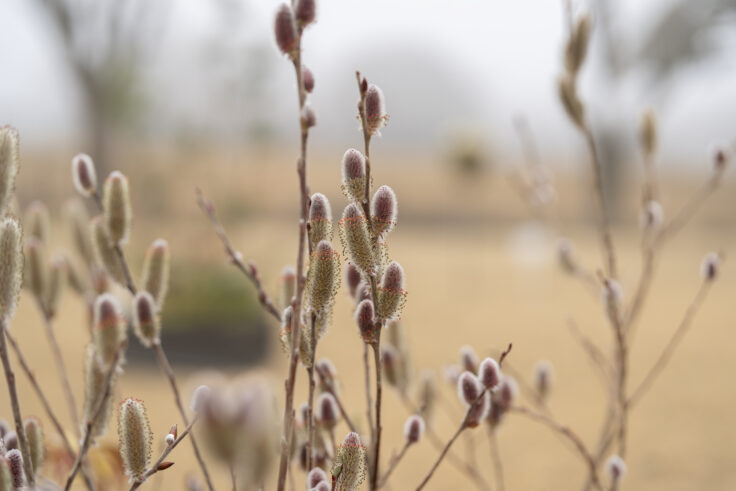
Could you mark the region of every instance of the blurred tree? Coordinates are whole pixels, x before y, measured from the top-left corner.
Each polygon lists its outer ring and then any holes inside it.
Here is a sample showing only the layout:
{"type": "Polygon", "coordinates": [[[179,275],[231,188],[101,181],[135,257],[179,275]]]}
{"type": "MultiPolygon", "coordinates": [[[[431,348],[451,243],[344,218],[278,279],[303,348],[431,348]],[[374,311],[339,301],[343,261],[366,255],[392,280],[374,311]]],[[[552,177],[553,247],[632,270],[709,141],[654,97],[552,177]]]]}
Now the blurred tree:
{"type": "Polygon", "coordinates": [[[157,39],[161,34],[168,9],[168,0],[149,1],[143,0],[37,0],[57,29],[62,42],[60,44],[69,67],[78,82],[85,106],[88,139],[86,152],[92,155],[102,176],[110,165],[110,143],[114,130],[134,123],[143,106],[142,92],[138,90],[142,65],[152,57],[157,39]]]}

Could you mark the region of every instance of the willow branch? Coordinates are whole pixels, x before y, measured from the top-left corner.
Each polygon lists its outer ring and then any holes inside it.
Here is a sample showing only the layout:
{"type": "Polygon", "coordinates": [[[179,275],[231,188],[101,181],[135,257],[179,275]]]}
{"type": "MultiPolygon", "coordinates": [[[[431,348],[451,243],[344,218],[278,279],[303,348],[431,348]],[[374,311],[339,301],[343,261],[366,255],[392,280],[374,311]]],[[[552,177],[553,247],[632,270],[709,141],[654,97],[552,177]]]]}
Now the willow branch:
{"type": "Polygon", "coordinates": [[[407,441],[404,445],[401,450],[391,461],[388,468],[385,473],[378,481],[377,488],[380,488],[384,486],[388,480],[390,476],[406,453],[408,449],[412,443],[407,441]]]}
{"type": "Polygon", "coordinates": [[[206,200],[203,195],[201,190],[197,187],[196,192],[198,205],[203,212],[212,224],[218,237],[221,241],[227,255],[234,266],[247,277],[256,289],[260,303],[266,311],[274,317],[277,321],[281,322],[281,314],[263,287],[257,268],[253,262],[243,263],[242,254],[234,249],[230,240],[224,228],[217,215],[214,203],[210,200],[206,200]]]}

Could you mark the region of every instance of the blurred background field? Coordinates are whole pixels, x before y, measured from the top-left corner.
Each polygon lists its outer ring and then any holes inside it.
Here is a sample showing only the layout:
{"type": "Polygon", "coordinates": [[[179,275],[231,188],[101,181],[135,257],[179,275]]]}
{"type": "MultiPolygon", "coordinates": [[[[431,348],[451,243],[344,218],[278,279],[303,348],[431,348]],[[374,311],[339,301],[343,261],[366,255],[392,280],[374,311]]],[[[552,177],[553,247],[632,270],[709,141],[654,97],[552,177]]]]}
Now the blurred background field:
{"type": "MultiPolygon", "coordinates": [[[[595,270],[600,264],[585,148],[559,106],[555,90],[565,29],[562,3],[533,0],[478,5],[473,1],[408,3],[326,0],[320,3],[320,21],[306,37],[305,57],[317,80],[313,103],[319,122],[310,140],[309,181],[312,190],[326,193],[337,217],[347,202],[339,190],[341,154],[361,141],[355,118],[355,68],[385,90],[391,120],[372,148],[374,185],[391,184],[399,199],[399,224],[391,239],[391,255],[406,268],[409,296],[404,315],[415,370],[435,371],[447,401],[460,414],[454,389],[441,380],[445,365],[457,362],[458,348],[469,343],[482,355],[515,343],[509,362],[529,380],[534,363],[543,358],[554,364],[555,382],[549,405],[554,415],[593,445],[607,400],[595,372],[567,327],[570,319],[603,347],[611,341],[597,298],[559,270],[554,251],[559,236],[571,238],[584,264],[595,270]],[[532,160],[550,173],[557,194],[546,213],[531,211],[514,190],[514,173],[532,160]],[[519,141],[519,120],[531,132],[536,153],[519,141]]],[[[8,1],[0,21],[1,53],[0,122],[20,129],[22,167],[17,190],[21,208],[40,198],[53,210],[53,248],[71,248],[63,208],[74,192],[69,172],[71,156],[88,151],[104,170],[120,169],[131,178],[135,225],[127,252],[137,276],[145,248],[157,237],[166,237],[172,248],[172,287],[163,315],[163,342],[188,395],[204,369],[220,370],[232,378],[247,373],[267,374],[280,399],[286,364],[277,342],[278,327],[265,317],[247,280],[228,264],[212,228],[195,204],[196,186],[214,203],[237,248],[257,263],[266,287],[275,295],[280,269],[295,262],[297,233],[296,104],[290,65],[276,53],[270,19],[278,3],[224,0],[210,2],[90,2],[70,0],[8,1]]],[[[641,160],[635,145],[640,111],[651,106],[658,112],[661,132],[658,159],[665,216],[671,216],[710,175],[712,144],[733,141],[736,118],[734,21],[736,2],[724,0],[638,2],[601,0],[574,8],[592,11],[597,26],[582,84],[604,160],[609,193],[615,205],[615,231],[625,296],[634,289],[641,265],[639,219],[641,160]]],[[[639,382],[678,324],[700,284],[699,264],[706,251],[725,253],[723,272],[668,370],[632,414],[628,490],[736,489],[733,371],[734,312],[729,301],[736,286],[733,215],[736,180],[729,169],[720,190],[658,259],[658,275],[632,353],[632,384],[639,382]]],[[[511,414],[499,435],[508,490],[577,489],[585,473],[582,463],[562,441],[534,423],[511,414]]],[[[360,343],[345,292],[339,292],[333,324],[317,355],[330,357],[340,374],[344,399],[359,426],[365,427],[360,343]]],[[[158,445],[179,414],[151,353],[132,341],[128,365],[115,398],[131,396],[145,400],[158,445]]],[[[36,373],[66,423],[68,418],[38,311],[25,297],[11,326],[36,373]]],[[[68,291],[55,324],[79,403],[82,397],[82,358],[88,335],[86,306],[68,291]]],[[[393,490],[414,489],[437,454],[426,442],[411,450],[391,481],[393,490]]],[[[171,454],[176,463],[150,488],[179,489],[197,469],[189,444],[171,454]]],[[[390,390],[385,398],[385,455],[401,445],[406,410],[390,390]]],[[[445,461],[428,490],[472,489],[470,482],[445,461]]],[[[46,420],[22,373],[17,369],[23,411],[46,420]]],[[[476,430],[478,467],[491,479],[486,432],[476,430]]],[[[449,438],[457,423],[440,409],[434,421],[438,434],[449,438]]],[[[228,488],[227,470],[213,462],[219,488],[228,488]]],[[[6,391],[0,392],[0,417],[10,416],[6,391]]],[[[300,372],[297,403],[306,398],[305,376],[300,372]]],[[[116,445],[116,425],[112,423],[103,445],[116,445]]],[[[53,445],[56,437],[46,423],[46,436],[53,445]]]]}

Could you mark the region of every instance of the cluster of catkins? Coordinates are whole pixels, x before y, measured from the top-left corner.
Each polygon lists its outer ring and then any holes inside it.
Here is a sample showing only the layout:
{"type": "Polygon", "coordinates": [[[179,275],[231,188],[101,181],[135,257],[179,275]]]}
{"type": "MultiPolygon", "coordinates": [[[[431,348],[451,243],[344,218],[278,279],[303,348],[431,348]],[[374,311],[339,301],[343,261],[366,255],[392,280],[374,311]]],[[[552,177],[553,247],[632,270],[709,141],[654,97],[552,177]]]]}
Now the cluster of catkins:
{"type": "MultiPolygon", "coordinates": [[[[0,419],[0,491],[9,491],[17,489],[24,489],[27,483],[22,453],[19,448],[18,436],[16,432],[12,430],[6,421],[0,419]]],[[[31,464],[31,468],[35,478],[37,478],[46,456],[43,429],[38,419],[29,416],[24,422],[24,431],[28,442],[31,464]]]]}

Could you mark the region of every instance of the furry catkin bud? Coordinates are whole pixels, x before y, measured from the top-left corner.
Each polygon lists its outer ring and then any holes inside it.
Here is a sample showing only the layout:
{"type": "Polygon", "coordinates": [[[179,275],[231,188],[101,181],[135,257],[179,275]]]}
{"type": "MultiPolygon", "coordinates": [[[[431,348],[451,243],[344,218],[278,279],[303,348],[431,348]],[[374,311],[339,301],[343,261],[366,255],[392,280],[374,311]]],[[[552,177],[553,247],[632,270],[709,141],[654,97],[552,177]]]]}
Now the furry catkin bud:
{"type": "Polygon", "coordinates": [[[584,107],[578,96],[574,80],[566,76],[562,76],[558,81],[558,92],[559,98],[564,108],[572,122],[576,124],[578,127],[582,127],[584,122],[584,107]]]}
{"type": "Polygon", "coordinates": [[[394,261],[389,264],[386,268],[381,285],[378,290],[378,295],[377,316],[382,319],[393,319],[398,318],[405,302],[406,292],[404,289],[404,272],[400,264],[394,261]]]}
{"type": "Polygon", "coordinates": [[[406,440],[408,444],[413,444],[418,442],[421,438],[425,430],[425,425],[424,421],[421,416],[417,415],[411,415],[406,421],[404,428],[404,435],[406,440]]]}
{"type": "Polygon", "coordinates": [[[422,373],[419,383],[418,396],[419,408],[421,413],[424,417],[426,422],[430,422],[435,410],[437,398],[437,384],[434,372],[427,370],[422,373]]]}
{"type": "Polygon", "coordinates": [[[51,316],[55,315],[67,275],[68,266],[64,257],[60,255],[56,255],[51,262],[48,269],[49,270],[47,287],[44,294],[43,303],[48,314],[51,316]]]}
{"type": "Polygon", "coordinates": [[[314,248],[321,240],[331,241],[333,233],[332,226],[332,214],[329,202],[323,194],[316,193],[311,196],[311,205],[309,211],[309,223],[310,227],[309,232],[311,242],[314,248]]]}
{"type": "Polygon", "coordinates": [[[486,389],[492,389],[499,384],[501,377],[500,369],[498,363],[493,358],[485,358],[480,364],[478,372],[478,378],[486,389]]]}
{"type": "Polygon", "coordinates": [[[719,268],[720,264],[720,257],[716,252],[711,252],[706,254],[701,264],[701,275],[705,281],[713,281],[718,275],[719,268]]]}
{"type": "Polygon", "coordinates": [[[280,278],[279,300],[279,304],[282,309],[288,307],[295,295],[296,289],[296,272],[292,266],[285,266],[282,270],[280,278]]]}
{"type": "Polygon", "coordinates": [[[322,481],[312,488],[309,489],[309,491],[331,491],[332,488],[330,486],[326,481],[322,481]]]}
{"type": "Polygon", "coordinates": [[[293,14],[292,9],[286,4],[282,4],[278,9],[275,18],[274,29],[277,45],[282,53],[291,56],[296,48],[298,41],[298,36],[293,14]]]}
{"type": "Polygon", "coordinates": [[[105,226],[102,215],[92,219],[90,223],[90,231],[96,259],[99,267],[103,269],[112,279],[121,284],[125,283],[125,278],[121,264],[112,245],[105,226]]]}
{"type": "Polygon", "coordinates": [[[0,419],[0,439],[4,438],[5,435],[10,431],[11,431],[10,426],[6,420],[2,419],[0,419]]]}
{"type": "Polygon", "coordinates": [[[371,286],[365,281],[361,281],[356,292],[355,300],[357,304],[364,300],[368,299],[372,299],[371,286]]]}
{"type": "Polygon", "coordinates": [[[38,475],[46,455],[43,430],[39,421],[35,418],[30,417],[24,423],[24,428],[28,442],[29,448],[29,453],[31,458],[32,468],[35,475],[38,475]]]}
{"type": "Polygon", "coordinates": [[[314,88],[315,82],[314,76],[311,70],[307,66],[302,65],[302,79],[304,90],[308,93],[312,93],[314,88]]]}
{"type": "MultiPolygon", "coordinates": [[[[104,395],[104,386],[107,373],[104,368],[100,363],[94,345],[89,345],[87,349],[85,364],[85,397],[83,409],[83,417],[82,421],[90,421],[93,417],[98,406],[104,395]]],[[[106,430],[112,408],[112,390],[104,400],[101,413],[99,417],[90,431],[92,439],[100,437],[106,430]]],[[[84,432],[84,423],[82,430],[84,432]]]]}
{"type": "Polygon", "coordinates": [[[361,302],[356,309],[356,322],[358,326],[361,337],[366,344],[373,344],[376,340],[376,327],[374,306],[371,300],[366,299],[361,302]]]}
{"type": "Polygon", "coordinates": [[[659,202],[652,200],[645,202],[641,213],[640,222],[641,228],[647,231],[652,231],[660,229],[664,221],[664,211],[662,206],[659,202]]]}
{"type": "Polygon", "coordinates": [[[465,371],[476,373],[478,370],[479,361],[474,349],[470,345],[466,345],[460,348],[460,363],[462,367],[465,371]]]}
{"type": "Polygon", "coordinates": [[[373,197],[371,204],[371,211],[374,229],[378,234],[387,233],[391,231],[395,225],[397,216],[397,201],[395,193],[389,186],[383,185],[376,192],[373,197]]]}
{"type": "Polygon", "coordinates": [[[355,299],[358,288],[362,279],[360,271],[351,261],[348,261],[346,266],[345,277],[345,282],[348,289],[348,292],[351,298],[355,299]]]}
{"type": "Polygon", "coordinates": [[[335,427],[339,420],[339,409],[336,401],[333,395],[327,392],[320,394],[317,403],[316,417],[318,422],[325,427],[330,429],[335,427]]]}
{"type": "Polygon", "coordinates": [[[10,203],[15,187],[15,181],[19,168],[19,142],[18,133],[16,129],[9,126],[4,126],[0,128],[0,216],[4,216],[10,203]]]}
{"type": "Polygon", "coordinates": [[[4,451],[3,453],[0,448],[0,491],[13,491],[15,488],[13,481],[13,474],[12,474],[10,461],[4,456],[4,451]]]}
{"type": "Polygon", "coordinates": [[[307,129],[316,126],[316,114],[312,107],[307,104],[306,103],[301,112],[300,117],[300,121],[303,128],[307,129]]]}
{"type": "Polygon", "coordinates": [[[294,13],[297,21],[303,28],[315,21],[316,17],[316,0],[297,0],[294,13]]]}
{"type": "Polygon", "coordinates": [[[451,386],[456,387],[459,377],[461,373],[461,369],[459,365],[447,365],[444,370],[444,378],[451,386]]]}
{"type": "Polygon", "coordinates": [[[38,200],[34,200],[28,207],[25,214],[24,229],[25,233],[28,238],[35,238],[44,244],[48,244],[50,233],[50,215],[48,209],[44,203],[38,200]]]}
{"type": "Polygon", "coordinates": [[[25,251],[26,259],[25,281],[27,287],[38,301],[42,302],[47,289],[49,272],[46,260],[45,248],[42,242],[36,237],[29,237],[26,243],[25,251]]]}
{"type": "Polygon", "coordinates": [[[170,258],[170,252],[168,244],[166,240],[160,238],[155,240],[146,252],[141,283],[143,290],[149,292],[155,301],[159,310],[163,307],[169,284],[170,258]]]}
{"type": "Polygon", "coordinates": [[[140,291],[135,296],[133,302],[133,322],[135,333],[142,344],[147,347],[151,347],[160,337],[161,324],[158,316],[155,302],[151,294],[146,291],[140,291]]]}
{"type": "Polygon", "coordinates": [[[23,275],[23,258],[22,233],[19,223],[13,218],[7,217],[0,221],[0,315],[8,319],[12,317],[16,308],[23,275]]]}
{"type": "Polygon", "coordinates": [[[389,344],[381,347],[381,362],[383,374],[386,380],[390,385],[395,387],[398,385],[400,378],[400,370],[399,355],[395,348],[389,344]]]}
{"type": "Polygon", "coordinates": [[[193,391],[189,407],[192,412],[197,413],[201,411],[204,407],[212,393],[211,389],[206,385],[200,385],[193,391]]]}
{"type": "Polygon", "coordinates": [[[307,488],[311,489],[315,487],[322,482],[328,482],[328,478],[325,472],[319,467],[315,467],[308,473],[307,478],[307,488]]]}
{"type": "Polygon", "coordinates": [[[170,433],[166,435],[165,440],[166,445],[169,446],[174,445],[172,444],[176,441],[176,437],[172,434],[170,433]]]}
{"type": "Polygon", "coordinates": [[[103,193],[104,211],[104,221],[108,236],[113,245],[122,243],[127,241],[130,230],[132,216],[132,212],[129,191],[128,181],[127,177],[118,171],[113,171],[105,181],[103,193]]]}
{"type": "Polygon", "coordinates": [[[306,289],[307,297],[310,308],[317,312],[330,308],[339,285],[339,256],[334,250],[331,244],[326,240],[321,240],[317,245],[312,255],[308,275],[306,289]]]}
{"type": "Polygon", "coordinates": [[[118,417],[119,439],[119,452],[126,472],[132,479],[138,479],[142,477],[149,463],[151,454],[152,436],[145,408],[142,401],[128,397],[120,406],[118,417]]]}
{"type": "Polygon", "coordinates": [[[624,461],[620,456],[616,455],[612,455],[607,459],[606,464],[606,470],[610,478],[613,483],[617,483],[621,481],[625,476],[627,472],[627,467],[624,461]]]}
{"type": "Polygon", "coordinates": [[[336,369],[330,360],[325,358],[323,358],[316,362],[315,367],[320,379],[320,390],[336,390],[336,385],[335,383],[337,375],[336,369]]]}
{"type": "Polygon", "coordinates": [[[93,340],[97,354],[102,365],[109,367],[126,336],[126,327],[119,302],[112,294],[102,294],[96,298],[94,309],[94,319],[93,340]]]}
{"type": "Polygon", "coordinates": [[[366,163],[364,155],[357,150],[351,148],[346,151],[342,159],[342,185],[344,193],[350,198],[359,202],[365,199],[366,183],[366,163]]]}
{"type": "Polygon", "coordinates": [[[365,107],[364,105],[366,124],[366,130],[372,135],[377,134],[380,128],[384,126],[387,119],[384,96],[380,88],[373,84],[369,84],[365,94],[365,107]]]}
{"type": "Polygon", "coordinates": [[[8,431],[4,437],[3,440],[6,450],[19,449],[18,437],[16,431],[8,431]]]}
{"type": "Polygon", "coordinates": [[[657,122],[655,113],[651,109],[645,111],[642,115],[639,127],[639,141],[642,151],[646,157],[650,157],[655,152],[657,143],[657,122]]]}
{"type": "Polygon", "coordinates": [[[461,374],[458,381],[458,393],[460,400],[464,402],[468,406],[474,403],[480,396],[483,391],[483,386],[474,374],[470,371],[466,371],[461,374]]]}
{"type": "Polygon", "coordinates": [[[570,34],[565,51],[565,66],[571,76],[575,76],[584,62],[590,37],[590,20],[588,16],[582,16],[577,21],[570,34]]]}
{"type": "Polygon", "coordinates": [[[339,447],[332,472],[335,491],[355,491],[364,479],[366,468],[366,449],[357,433],[352,432],[347,435],[342,443],[339,447]]]}
{"type": "Polygon", "coordinates": [[[511,407],[513,403],[518,396],[518,386],[515,380],[509,376],[504,376],[497,390],[498,396],[498,402],[502,409],[507,410],[511,407]]]}
{"type": "Polygon", "coordinates": [[[486,390],[482,395],[479,401],[478,401],[469,408],[470,413],[466,425],[470,428],[475,428],[488,417],[491,409],[491,394],[486,390]]]}
{"type": "Polygon", "coordinates": [[[355,203],[351,203],[345,209],[342,218],[340,222],[344,247],[353,263],[363,272],[367,274],[371,273],[374,267],[374,256],[372,251],[370,234],[368,228],[365,217],[359,208],[355,203]]]}
{"type": "Polygon", "coordinates": [[[12,477],[13,488],[10,489],[20,490],[24,489],[25,483],[26,482],[23,464],[23,458],[21,452],[17,449],[12,449],[5,454],[5,457],[9,463],[10,472],[12,477]]]}
{"type": "Polygon", "coordinates": [[[95,166],[90,156],[81,152],[72,159],[72,172],[73,182],[76,189],[81,195],[87,197],[92,195],[97,190],[97,180],[95,166]]]}
{"type": "Polygon", "coordinates": [[[548,361],[542,360],[535,364],[534,371],[534,388],[539,397],[543,399],[547,397],[551,388],[553,373],[552,366],[548,361]]]}
{"type": "Polygon", "coordinates": [[[91,265],[94,261],[94,250],[91,238],[89,223],[90,218],[83,204],[77,199],[72,199],[65,206],[65,215],[69,223],[70,228],[74,245],[77,252],[87,265],[91,265]]]}

